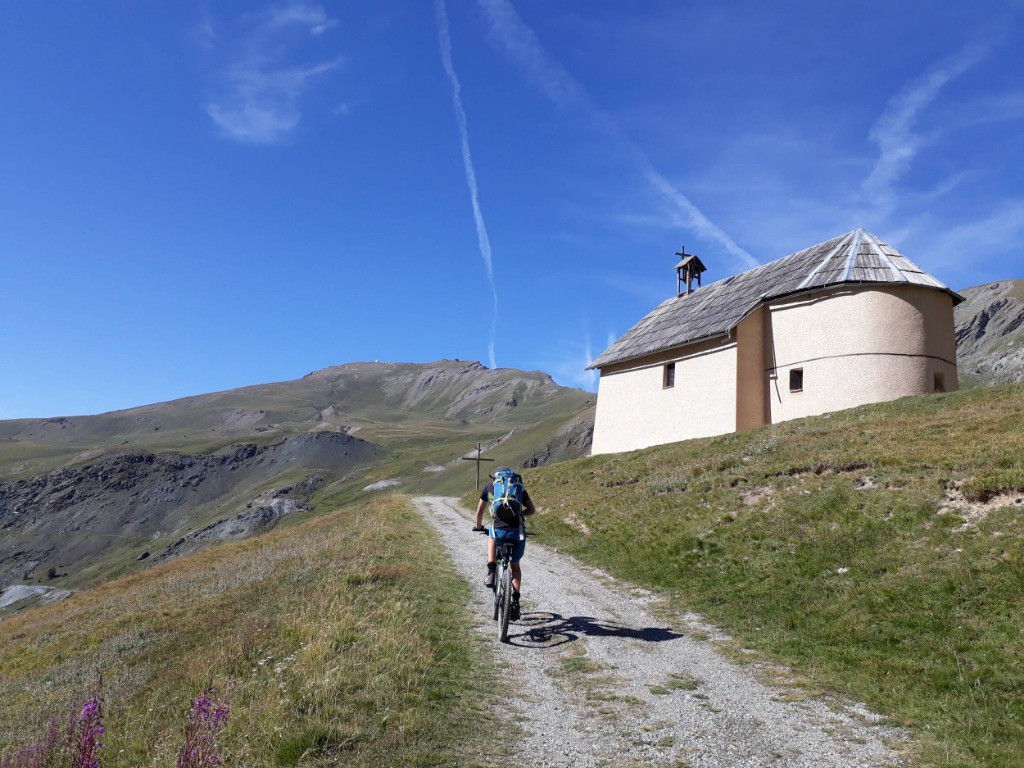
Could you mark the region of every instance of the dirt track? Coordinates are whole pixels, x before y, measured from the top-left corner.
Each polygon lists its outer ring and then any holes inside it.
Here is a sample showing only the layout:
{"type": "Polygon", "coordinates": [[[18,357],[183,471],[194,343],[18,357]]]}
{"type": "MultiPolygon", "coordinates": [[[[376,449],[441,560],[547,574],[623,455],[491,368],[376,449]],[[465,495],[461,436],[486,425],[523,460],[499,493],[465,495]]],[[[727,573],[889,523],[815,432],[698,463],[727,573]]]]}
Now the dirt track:
{"type": "Polygon", "coordinates": [[[902,737],[898,732],[878,724],[880,718],[859,705],[812,699],[793,687],[762,682],[781,671],[729,662],[715,646],[728,637],[691,615],[667,618],[652,596],[531,541],[524,560],[523,617],[510,631],[510,644],[500,645],[487,609],[491,593],[484,586],[484,538],[471,530],[470,513],[448,497],[424,497],[414,501],[440,533],[455,566],[474,586],[473,608],[480,617],[479,630],[493,640],[495,661],[509,671],[516,694],[511,710],[527,734],[517,749],[521,764],[533,766],[590,766],[683,765],[692,767],[797,766],[808,768],[903,765],[898,750],[902,737]]]}

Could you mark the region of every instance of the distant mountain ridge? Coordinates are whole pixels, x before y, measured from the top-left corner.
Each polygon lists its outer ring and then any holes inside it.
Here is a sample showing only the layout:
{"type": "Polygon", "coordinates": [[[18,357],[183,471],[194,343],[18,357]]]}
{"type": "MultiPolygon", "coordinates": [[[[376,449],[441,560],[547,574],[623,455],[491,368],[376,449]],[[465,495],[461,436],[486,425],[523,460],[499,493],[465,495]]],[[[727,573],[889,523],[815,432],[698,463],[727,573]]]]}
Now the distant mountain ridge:
{"type": "Polygon", "coordinates": [[[296,380],[255,385],[96,415],[0,421],[0,479],[24,477],[50,470],[70,461],[81,462],[97,456],[96,452],[128,446],[159,451],[208,452],[251,439],[264,442],[283,436],[318,430],[346,431],[377,442],[411,430],[422,436],[450,433],[453,425],[472,426],[502,432],[532,424],[593,401],[593,394],[557,385],[546,372],[509,369],[490,369],[477,362],[442,360],[428,364],[356,362],[317,370],[296,380]]]}
{"type": "Polygon", "coordinates": [[[0,589],[24,581],[26,589],[82,586],[192,552],[217,541],[245,537],[384,488],[462,493],[472,487],[476,467],[462,459],[480,443],[487,457],[511,466],[530,467],[587,454],[593,429],[594,395],[558,385],[545,372],[487,368],[478,362],[443,360],[432,363],[353,363],[316,370],[297,380],[250,386],[97,415],[0,421],[0,589]]]}
{"type": "Polygon", "coordinates": [[[968,288],[959,292],[967,299],[955,308],[954,315],[959,373],[962,385],[992,384],[1024,381],[1024,280],[1006,280],[968,288]]]}

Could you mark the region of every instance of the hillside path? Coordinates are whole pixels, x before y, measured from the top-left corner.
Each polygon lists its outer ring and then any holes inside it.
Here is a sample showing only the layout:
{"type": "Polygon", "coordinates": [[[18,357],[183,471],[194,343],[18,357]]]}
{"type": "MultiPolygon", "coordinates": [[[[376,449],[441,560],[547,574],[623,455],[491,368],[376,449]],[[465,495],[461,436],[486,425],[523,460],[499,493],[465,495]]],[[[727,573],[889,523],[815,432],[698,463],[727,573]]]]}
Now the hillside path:
{"type": "Polygon", "coordinates": [[[510,678],[510,708],[526,735],[516,748],[520,765],[555,767],[626,766],[754,767],[759,766],[812,768],[904,765],[898,750],[902,738],[899,732],[879,724],[881,718],[859,705],[810,698],[795,687],[762,682],[773,670],[760,666],[729,662],[714,645],[728,637],[693,614],[668,618],[651,593],[625,584],[531,540],[524,560],[523,617],[510,628],[510,643],[500,644],[489,612],[490,592],[483,586],[485,539],[471,530],[470,513],[451,497],[420,497],[413,501],[440,535],[458,571],[473,585],[472,609],[479,618],[477,628],[493,645],[494,660],[510,678]]]}

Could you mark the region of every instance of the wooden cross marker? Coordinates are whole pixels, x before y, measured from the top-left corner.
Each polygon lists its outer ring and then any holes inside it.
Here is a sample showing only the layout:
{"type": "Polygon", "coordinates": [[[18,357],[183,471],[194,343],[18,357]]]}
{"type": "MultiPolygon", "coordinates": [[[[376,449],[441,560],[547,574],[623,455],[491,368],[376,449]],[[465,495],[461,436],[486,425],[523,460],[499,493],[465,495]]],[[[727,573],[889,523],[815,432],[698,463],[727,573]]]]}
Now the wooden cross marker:
{"type": "Polygon", "coordinates": [[[478,441],[476,448],[476,457],[460,457],[464,460],[476,462],[476,488],[479,492],[480,486],[480,468],[481,462],[487,461],[490,462],[496,461],[492,458],[481,457],[482,448],[480,443],[478,441]]]}

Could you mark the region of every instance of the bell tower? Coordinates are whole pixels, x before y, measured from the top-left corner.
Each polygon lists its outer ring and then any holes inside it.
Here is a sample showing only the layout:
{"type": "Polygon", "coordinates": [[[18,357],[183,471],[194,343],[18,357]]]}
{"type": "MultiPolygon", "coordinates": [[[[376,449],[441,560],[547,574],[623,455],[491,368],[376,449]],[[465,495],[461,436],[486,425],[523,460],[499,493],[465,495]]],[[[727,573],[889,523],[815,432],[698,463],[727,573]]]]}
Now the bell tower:
{"type": "Polygon", "coordinates": [[[701,275],[707,269],[696,255],[685,253],[685,245],[674,255],[680,257],[680,262],[676,265],[677,277],[677,297],[688,295],[693,291],[692,283],[695,278],[699,288],[701,284],[701,275]],[[685,292],[683,286],[685,282],[685,292]]]}

